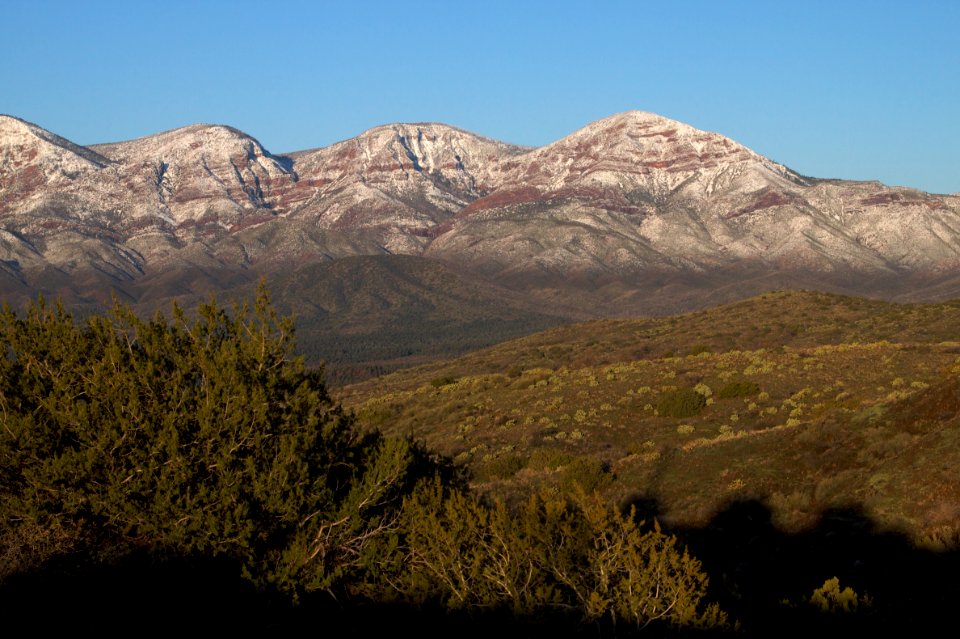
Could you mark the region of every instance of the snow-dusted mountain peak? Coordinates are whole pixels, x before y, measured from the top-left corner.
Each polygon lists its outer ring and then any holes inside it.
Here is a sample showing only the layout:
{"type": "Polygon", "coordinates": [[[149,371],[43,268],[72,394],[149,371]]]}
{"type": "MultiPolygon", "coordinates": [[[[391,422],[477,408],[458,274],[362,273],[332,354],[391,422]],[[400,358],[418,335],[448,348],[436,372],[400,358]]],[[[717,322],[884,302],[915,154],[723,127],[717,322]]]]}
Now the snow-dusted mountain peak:
{"type": "Polygon", "coordinates": [[[286,172],[283,162],[266,150],[260,142],[246,133],[235,128],[223,125],[195,124],[127,141],[96,145],[92,148],[114,159],[121,160],[148,155],[158,159],[194,157],[210,157],[229,158],[240,155],[250,160],[266,160],[266,164],[272,165],[280,173],[286,172]]]}
{"type": "Polygon", "coordinates": [[[625,127],[648,128],[657,126],[680,127],[692,129],[689,125],[666,117],[656,113],[639,110],[629,110],[607,116],[587,124],[570,135],[575,135],[583,130],[595,131],[615,127],[625,127]]]}
{"type": "MultiPolygon", "coordinates": [[[[64,163],[74,165],[88,163],[94,167],[101,168],[109,164],[109,160],[91,149],[76,144],[37,125],[22,119],[10,115],[0,114],[0,152],[5,154],[11,161],[26,160],[25,156],[30,155],[30,160],[64,163]],[[15,154],[19,155],[19,158],[9,158],[15,154]]],[[[75,169],[81,166],[70,166],[75,169]]]]}
{"type": "Polygon", "coordinates": [[[729,162],[756,160],[776,164],[722,134],[701,130],[689,125],[654,113],[634,110],[620,113],[598,120],[539,150],[545,151],[554,147],[564,149],[575,148],[587,153],[592,149],[605,152],[626,154],[654,169],[681,170],[700,167],[722,161],[729,162]]]}
{"type": "Polygon", "coordinates": [[[462,128],[439,122],[415,122],[413,123],[394,123],[373,127],[365,131],[353,139],[375,138],[383,135],[396,134],[407,138],[428,136],[433,139],[462,140],[469,140],[479,145],[487,145],[509,149],[514,152],[523,152],[530,148],[509,143],[476,133],[462,128]]]}

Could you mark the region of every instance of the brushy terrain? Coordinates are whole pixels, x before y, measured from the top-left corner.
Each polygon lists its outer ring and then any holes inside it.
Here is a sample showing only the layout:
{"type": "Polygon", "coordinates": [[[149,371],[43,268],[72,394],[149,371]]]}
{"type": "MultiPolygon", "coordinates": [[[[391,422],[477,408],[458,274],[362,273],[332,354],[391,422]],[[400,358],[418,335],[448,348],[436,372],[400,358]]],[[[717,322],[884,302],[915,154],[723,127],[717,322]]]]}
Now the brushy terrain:
{"type": "Polygon", "coordinates": [[[659,517],[675,526],[702,526],[732,501],[759,500],[769,508],[776,526],[790,533],[811,528],[827,510],[856,506],[880,526],[908,534],[915,542],[939,547],[955,541],[960,521],[960,490],[955,479],[960,468],[960,383],[960,303],[903,305],[810,292],[780,292],[684,316],[638,320],[605,320],[563,327],[479,351],[459,359],[400,372],[342,389],[340,397],[368,426],[421,439],[471,471],[476,490],[515,499],[546,485],[562,489],[575,483],[598,489],[617,503],[656,500],[659,517]]]}
{"type": "Polygon", "coordinates": [[[750,636],[842,636],[888,632],[917,633],[945,621],[959,592],[953,576],[960,565],[960,319],[960,302],[926,305],[904,305],[812,292],[778,292],[691,314],[659,319],[604,320],[562,327],[479,351],[452,361],[419,367],[340,389],[339,397],[365,427],[413,437],[453,458],[469,475],[475,492],[513,503],[545,491],[561,495],[582,486],[660,523],[689,546],[711,578],[710,594],[750,636]]]}
{"type": "Polygon", "coordinates": [[[726,628],[726,613],[706,598],[709,578],[685,546],[658,526],[579,488],[566,495],[542,493],[515,507],[469,493],[446,461],[409,439],[362,428],[328,395],[320,372],[293,355],[293,320],[278,315],[261,289],[254,304],[227,311],[213,303],[202,305],[192,319],[178,308],[147,321],[119,303],[108,315],[75,320],[61,304],[36,303],[22,317],[7,307],[0,311],[0,612],[6,628],[108,631],[162,626],[166,631],[199,617],[204,628],[297,627],[297,618],[316,631],[365,623],[372,610],[474,629],[469,619],[486,616],[493,625],[541,625],[631,633],[649,626],[664,631],[726,628]]]}

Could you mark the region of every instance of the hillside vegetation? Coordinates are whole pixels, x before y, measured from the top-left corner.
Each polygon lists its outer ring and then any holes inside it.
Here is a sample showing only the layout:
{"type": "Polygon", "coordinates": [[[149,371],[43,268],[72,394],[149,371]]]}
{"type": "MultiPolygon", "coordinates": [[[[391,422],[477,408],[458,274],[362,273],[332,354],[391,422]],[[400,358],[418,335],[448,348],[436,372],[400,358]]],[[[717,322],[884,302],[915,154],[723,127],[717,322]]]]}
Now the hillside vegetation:
{"type": "Polygon", "coordinates": [[[960,303],[910,307],[816,293],[775,293],[685,316],[642,320],[607,320],[559,328],[328,393],[321,371],[294,355],[293,320],[277,313],[262,288],[253,303],[226,310],[213,303],[144,320],[125,305],[78,321],[59,304],[34,303],[23,315],[5,308],[0,317],[0,610],[9,628],[128,629],[148,618],[170,631],[198,618],[211,630],[343,630],[349,637],[385,634],[407,625],[425,636],[483,636],[510,631],[561,636],[821,636],[828,632],[862,635],[895,628],[911,633],[948,620],[957,596],[960,442],[960,303]]]}
{"type": "MultiPolygon", "coordinates": [[[[451,357],[566,323],[571,316],[582,317],[564,305],[554,305],[546,309],[526,297],[447,263],[414,256],[384,254],[346,257],[293,267],[271,275],[268,283],[277,310],[295,317],[297,334],[296,347],[309,366],[324,365],[324,380],[328,386],[338,386],[402,368],[451,357]]],[[[240,279],[223,270],[208,269],[198,273],[188,284],[168,274],[147,278],[133,295],[135,311],[144,316],[168,309],[173,300],[185,309],[196,309],[214,290],[223,301],[241,303],[255,295],[257,280],[252,274],[240,279]]],[[[83,314],[102,313],[106,308],[91,301],[82,306],[83,314]]]]}
{"type": "Polygon", "coordinates": [[[829,509],[857,506],[882,527],[907,533],[916,541],[936,546],[954,541],[960,522],[960,496],[954,480],[960,467],[960,384],[960,303],[903,305],[811,292],[780,292],[688,315],[658,319],[598,321],[563,327],[479,351],[456,360],[411,369],[342,389],[340,396],[365,425],[421,439],[471,471],[476,490],[515,499],[545,486],[564,487],[577,483],[598,489],[615,502],[655,501],[659,518],[676,526],[702,526],[732,501],[760,500],[782,530],[796,532],[812,527],[829,509]]]}

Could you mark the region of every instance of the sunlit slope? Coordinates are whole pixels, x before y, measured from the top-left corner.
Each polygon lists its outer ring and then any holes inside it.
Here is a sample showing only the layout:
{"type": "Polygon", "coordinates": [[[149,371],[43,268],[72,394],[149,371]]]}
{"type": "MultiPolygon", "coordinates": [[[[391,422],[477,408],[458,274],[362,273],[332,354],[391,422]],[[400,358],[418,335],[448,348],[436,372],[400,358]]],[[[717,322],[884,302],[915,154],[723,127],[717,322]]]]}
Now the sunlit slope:
{"type": "Polygon", "coordinates": [[[792,530],[811,524],[828,508],[861,507],[881,524],[902,528],[919,537],[949,538],[960,520],[952,479],[960,470],[958,407],[960,304],[902,305],[815,293],[773,293],[690,315],[650,320],[607,320],[563,327],[479,351],[456,360],[412,369],[343,389],[342,398],[371,426],[424,439],[472,470],[479,488],[514,495],[544,485],[588,484],[624,501],[640,498],[656,502],[661,516],[680,524],[702,524],[732,499],[759,498],[769,505],[778,524],[792,530]]]}

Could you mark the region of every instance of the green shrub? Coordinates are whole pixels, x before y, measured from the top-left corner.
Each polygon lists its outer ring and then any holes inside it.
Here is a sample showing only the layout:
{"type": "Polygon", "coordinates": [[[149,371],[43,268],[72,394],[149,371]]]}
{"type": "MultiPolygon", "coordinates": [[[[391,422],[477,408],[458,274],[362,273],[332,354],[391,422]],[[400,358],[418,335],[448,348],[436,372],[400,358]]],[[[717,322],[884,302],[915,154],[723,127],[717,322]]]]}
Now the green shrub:
{"type": "Polygon", "coordinates": [[[696,344],[691,346],[687,353],[688,356],[694,356],[706,353],[712,353],[712,350],[710,346],[705,344],[696,344]]]}
{"type": "Polygon", "coordinates": [[[444,376],[443,377],[432,379],[430,383],[434,388],[438,388],[456,383],[457,382],[457,378],[450,376],[444,376]]]}
{"type": "Polygon", "coordinates": [[[692,389],[682,388],[662,394],[655,405],[659,415],[678,418],[687,418],[699,414],[706,405],[706,397],[692,389]]]}
{"type": "Polygon", "coordinates": [[[731,381],[716,392],[719,399],[727,399],[751,396],[759,393],[760,389],[756,383],[748,381],[731,381]]]}
{"type": "Polygon", "coordinates": [[[498,456],[484,463],[477,465],[474,469],[474,477],[479,480],[500,479],[506,479],[512,477],[525,466],[525,459],[518,455],[513,453],[507,453],[498,456]]]}
{"type": "Polygon", "coordinates": [[[578,486],[587,492],[600,491],[612,482],[613,478],[606,464],[596,459],[588,457],[574,457],[562,470],[560,476],[560,487],[567,492],[573,492],[578,486]]]}
{"type": "Polygon", "coordinates": [[[557,448],[537,448],[532,451],[527,462],[527,467],[536,470],[552,470],[573,462],[574,456],[557,448]]]}
{"type": "MultiPolygon", "coordinates": [[[[211,303],[200,306],[193,321],[175,306],[172,319],[140,320],[130,309],[117,305],[108,316],[91,316],[79,324],[59,305],[34,304],[22,319],[7,307],[0,315],[0,538],[29,540],[45,529],[62,535],[46,556],[12,552],[36,564],[68,548],[88,548],[94,557],[118,556],[139,549],[186,556],[228,557],[241,562],[252,581],[291,591],[337,588],[365,578],[377,546],[391,534],[403,494],[413,487],[421,453],[411,442],[358,432],[349,416],[328,395],[319,370],[307,370],[300,358],[291,357],[293,320],[277,316],[262,288],[252,310],[245,306],[231,314],[211,303]]],[[[31,569],[25,564],[12,568],[13,572],[31,569]]]]}

